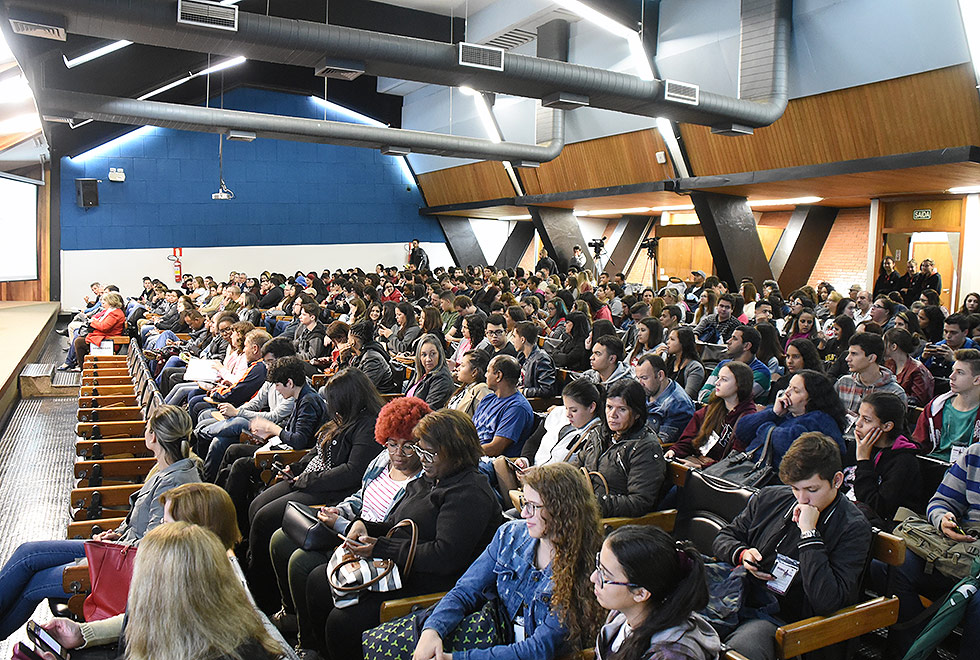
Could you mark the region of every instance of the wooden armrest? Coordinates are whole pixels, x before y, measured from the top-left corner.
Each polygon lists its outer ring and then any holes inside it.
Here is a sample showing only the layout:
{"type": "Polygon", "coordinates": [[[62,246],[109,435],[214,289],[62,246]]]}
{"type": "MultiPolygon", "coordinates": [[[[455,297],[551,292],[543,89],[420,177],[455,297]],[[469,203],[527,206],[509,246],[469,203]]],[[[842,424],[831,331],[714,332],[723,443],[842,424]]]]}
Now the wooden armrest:
{"type": "Polygon", "coordinates": [[[188,341],[192,338],[191,337],[190,333],[175,333],[177,338],[180,340],[184,341],[188,341]]]}
{"type": "Polygon", "coordinates": [[[73,522],[69,523],[67,529],[67,539],[88,539],[101,532],[116,529],[126,518],[103,518],[101,519],[96,519],[73,522]]]}
{"type": "Polygon", "coordinates": [[[380,615],[380,620],[382,623],[405,615],[413,611],[431,606],[444,596],[446,592],[438,593],[384,601],[381,606],[380,615]]]}
{"type": "Polygon", "coordinates": [[[563,405],[563,400],[559,397],[533,397],[528,399],[528,401],[535,412],[547,412],[551,407],[563,405]]]}
{"type": "Polygon", "coordinates": [[[793,623],[782,626],[776,630],[775,636],[780,658],[791,658],[850,639],[854,638],[874,630],[895,624],[898,619],[898,599],[894,597],[879,597],[872,600],[848,607],[826,617],[812,617],[793,623]]]}
{"type": "Polygon", "coordinates": [[[650,525],[658,527],[667,532],[673,531],[678,511],[675,509],[668,509],[670,510],[656,511],[637,517],[617,517],[603,518],[602,521],[603,528],[609,528],[614,529],[626,525],[650,525]]]}
{"type": "Polygon", "coordinates": [[[906,545],[904,539],[890,533],[884,532],[879,530],[874,535],[871,548],[871,555],[873,559],[877,559],[891,566],[899,566],[903,564],[906,556],[906,545]]]}
{"type": "Polygon", "coordinates": [[[133,406],[117,406],[98,408],[84,408],[80,406],[77,413],[77,419],[81,422],[131,421],[142,421],[142,409],[138,406],[133,406]]]}
{"type": "Polygon", "coordinates": [[[89,504],[97,492],[101,497],[103,506],[124,506],[129,504],[129,497],[141,488],[140,484],[121,485],[83,488],[77,488],[72,490],[70,498],[73,507],[81,508],[89,504]]]}
{"type": "Polygon", "coordinates": [[[722,660],[751,660],[743,655],[732,649],[726,649],[724,655],[722,656],[722,660]]]}
{"type": "Polygon", "coordinates": [[[401,397],[405,394],[397,393],[383,393],[379,396],[386,402],[388,402],[401,397]]]}
{"type": "Polygon", "coordinates": [[[88,479],[92,477],[96,467],[100,468],[98,472],[104,477],[138,477],[142,481],[156,463],[156,459],[151,457],[145,458],[107,459],[77,461],[74,465],[74,474],[77,479],[88,479]]]}
{"type": "Polygon", "coordinates": [[[64,591],[69,594],[90,592],[91,588],[88,568],[87,559],[83,559],[79,563],[67,565],[63,570],[62,578],[64,591]]]}
{"type": "Polygon", "coordinates": [[[690,468],[679,461],[672,460],[668,464],[669,475],[672,483],[679,488],[683,488],[685,486],[688,474],[690,468]]]}
{"type": "Polygon", "coordinates": [[[508,493],[509,496],[514,508],[518,509],[519,512],[521,508],[520,499],[522,495],[522,490],[510,490],[508,493]]]}
{"type": "Polygon", "coordinates": [[[142,457],[150,455],[145,443],[145,439],[141,437],[131,437],[127,438],[119,438],[92,440],[80,440],[76,442],[76,454],[89,460],[101,460],[108,457],[120,458],[125,457],[142,457]]]}
{"type": "Polygon", "coordinates": [[[124,336],[117,336],[109,337],[112,341],[115,346],[126,345],[130,344],[131,338],[128,336],[122,335],[124,336]]]}
{"type": "Polygon", "coordinates": [[[257,451],[253,456],[255,466],[261,469],[267,468],[277,460],[286,465],[288,465],[299,460],[306,454],[308,450],[280,450],[276,451],[257,451]]]}

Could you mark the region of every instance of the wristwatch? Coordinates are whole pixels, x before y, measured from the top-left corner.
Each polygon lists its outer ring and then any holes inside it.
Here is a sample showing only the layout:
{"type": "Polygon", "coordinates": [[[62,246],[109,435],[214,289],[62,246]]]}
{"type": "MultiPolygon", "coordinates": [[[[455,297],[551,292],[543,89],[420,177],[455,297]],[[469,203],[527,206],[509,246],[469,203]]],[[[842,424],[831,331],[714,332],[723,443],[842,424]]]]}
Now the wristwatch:
{"type": "Polygon", "coordinates": [[[800,538],[802,540],[806,540],[814,538],[819,536],[819,532],[815,529],[811,530],[805,531],[801,533],[800,538]]]}

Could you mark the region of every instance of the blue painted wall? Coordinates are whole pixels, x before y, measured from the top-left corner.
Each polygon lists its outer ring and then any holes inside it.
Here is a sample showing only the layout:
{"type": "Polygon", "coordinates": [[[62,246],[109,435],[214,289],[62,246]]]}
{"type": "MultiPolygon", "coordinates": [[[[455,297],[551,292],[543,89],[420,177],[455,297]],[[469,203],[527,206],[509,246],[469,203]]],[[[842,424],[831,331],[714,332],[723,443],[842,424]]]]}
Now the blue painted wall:
{"type": "MultiPolygon", "coordinates": [[[[224,142],[224,180],[237,197],[229,201],[212,201],[211,194],[218,190],[218,135],[145,127],[78,156],[61,160],[61,245],[64,250],[131,248],[406,242],[416,237],[423,241],[444,241],[438,222],[418,215],[422,200],[417,187],[399,158],[360,148],[260,139],[250,143],[224,142]],[[99,178],[99,206],[85,210],[75,204],[75,178],[99,178]],[[108,182],[109,167],[123,167],[127,181],[120,183],[108,182]]],[[[352,121],[350,117],[309,97],[251,89],[239,89],[225,95],[225,108],[322,119],[352,121]]]]}

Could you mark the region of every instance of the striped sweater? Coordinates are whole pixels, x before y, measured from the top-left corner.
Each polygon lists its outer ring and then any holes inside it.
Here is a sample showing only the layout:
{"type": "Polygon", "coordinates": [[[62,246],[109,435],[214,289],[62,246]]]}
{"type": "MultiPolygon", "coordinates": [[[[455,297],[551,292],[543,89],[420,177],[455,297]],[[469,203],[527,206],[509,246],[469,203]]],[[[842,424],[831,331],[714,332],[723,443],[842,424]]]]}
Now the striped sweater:
{"type": "Polygon", "coordinates": [[[945,513],[952,512],[960,522],[980,523],[980,443],[973,443],[948,470],[936,492],[930,500],[927,509],[927,517],[938,529],[940,521],[945,513]]]}

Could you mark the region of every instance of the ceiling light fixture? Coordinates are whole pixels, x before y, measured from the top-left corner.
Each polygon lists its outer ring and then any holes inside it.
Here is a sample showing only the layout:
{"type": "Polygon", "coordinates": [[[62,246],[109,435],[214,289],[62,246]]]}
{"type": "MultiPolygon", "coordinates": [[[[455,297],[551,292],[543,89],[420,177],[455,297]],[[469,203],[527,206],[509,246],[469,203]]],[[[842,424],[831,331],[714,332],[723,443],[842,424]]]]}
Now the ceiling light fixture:
{"type": "Polygon", "coordinates": [[[162,86],[138,97],[138,100],[145,100],[163,93],[187,82],[195,78],[209,75],[243,63],[247,60],[243,56],[239,56],[220,63],[196,73],[192,73],[177,80],[162,86]]]}
{"type": "Polygon", "coordinates": [[[748,205],[753,208],[756,207],[781,206],[792,206],[814,204],[823,200],[823,197],[809,196],[783,199],[761,200],[752,200],[748,201],[748,205]]]}
{"type": "Polygon", "coordinates": [[[458,89],[465,95],[472,96],[477,109],[477,113],[491,142],[500,143],[502,138],[484,94],[466,86],[462,86],[458,89]]]}
{"type": "Polygon", "coordinates": [[[976,79],[980,82],[980,6],[973,0],[959,0],[959,5],[963,26],[975,72],[976,79]]]}
{"type": "Polygon", "coordinates": [[[495,219],[503,221],[513,221],[528,220],[532,219],[532,216],[528,214],[520,215],[502,216],[495,219]]]}
{"type": "Polygon", "coordinates": [[[689,204],[685,205],[673,205],[653,207],[649,211],[656,212],[670,212],[689,211],[694,210],[693,204],[689,204]]]}
{"type": "Polygon", "coordinates": [[[63,59],[66,67],[70,69],[114,52],[131,45],[133,42],[126,40],[120,40],[108,44],[83,54],[75,58],[70,59],[64,54],[63,59]]]}
{"type": "Polygon", "coordinates": [[[31,89],[25,76],[21,74],[7,77],[0,81],[0,105],[18,103],[32,98],[33,96],[31,89]]]}
{"type": "Polygon", "coordinates": [[[585,20],[610,33],[627,41],[635,68],[639,77],[644,80],[654,80],[653,72],[639,33],[594,9],[579,0],[555,0],[556,4],[576,14],[585,20]]]}
{"type": "Polygon", "coordinates": [[[35,112],[19,115],[0,121],[0,134],[32,133],[41,129],[41,121],[39,115],[35,112]]]}
{"type": "Polygon", "coordinates": [[[578,217],[587,217],[611,215],[621,215],[647,213],[653,210],[649,207],[635,207],[633,208],[610,209],[596,210],[592,210],[574,211],[574,215],[578,217]]]}
{"type": "Polygon", "coordinates": [[[980,193],[980,185],[973,185],[971,186],[964,186],[954,187],[947,190],[948,193],[953,194],[973,194],[980,193]]]}

